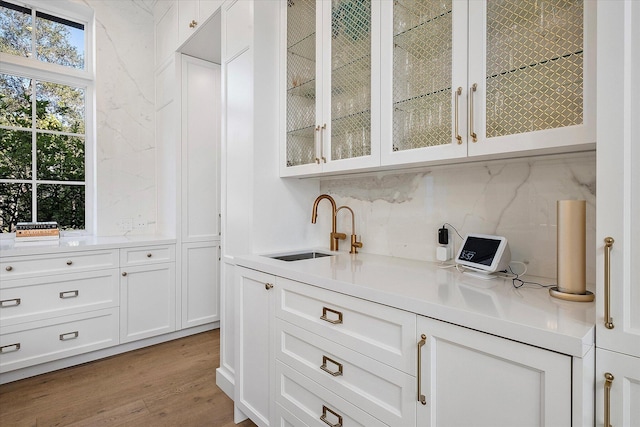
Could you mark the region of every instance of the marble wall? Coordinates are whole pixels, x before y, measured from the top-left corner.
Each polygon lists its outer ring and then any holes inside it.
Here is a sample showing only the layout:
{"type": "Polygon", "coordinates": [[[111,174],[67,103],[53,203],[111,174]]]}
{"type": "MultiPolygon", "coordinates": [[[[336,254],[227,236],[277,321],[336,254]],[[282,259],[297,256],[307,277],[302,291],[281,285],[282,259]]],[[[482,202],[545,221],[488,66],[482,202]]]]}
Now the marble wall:
{"type": "Polygon", "coordinates": [[[156,189],[154,96],[154,22],[152,10],[152,2],[139,0],[75,0],[92,8],[95,12],[96,64],[96,184],[97,190],[96,235],[119,235],[126,234],[120,227],[120,220],[127,218],[148,224],[127,234],[154,233],[156,214],[156,189]]]}
{"type": "MultiPolygon", "coordinates": [[[[512,259],[526,263],[529,274],[552,278],[556,277],[556,201],[564,199],[584,199],[587,203],[587,267],[588,289],[593,290],[595,279],[595,206],[596,160],[593,153],[474,163],[432,168],[421,172],[397,173],[378,173],[359,177],[322,180],[320,186],[321,193],[331,194],[339,205],[347,205],[354,210],[356,218],[356,233],[362,236],[364,246],[360,251],[414,259],[434,261],[437,242],[437,231],[445,222],[453,225],[463,237],[467,233],[480,233],[507,236],[512,254],[512,259]]],[[[350,233],[350,219],[344,209],[339,213],[338,230],[350,233]]],[[[461,238],[454,237],[456,248],[461,244],[461,238]]],[[[342,242],[342,249],[349,245],[342,242]]],[[[514,270],[521,266],[514,265],[514,270]]]]}

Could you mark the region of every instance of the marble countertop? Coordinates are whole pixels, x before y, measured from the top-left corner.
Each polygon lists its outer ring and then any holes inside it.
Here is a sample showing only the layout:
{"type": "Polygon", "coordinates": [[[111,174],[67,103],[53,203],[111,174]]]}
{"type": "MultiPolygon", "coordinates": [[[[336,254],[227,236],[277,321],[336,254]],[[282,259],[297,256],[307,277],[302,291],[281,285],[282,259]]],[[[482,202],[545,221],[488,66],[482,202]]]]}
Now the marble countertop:
{"type": "MultiPolygon", "coordinates": [[[[282,261],[259,255],[249,255],[234,258],[237,265],[253,269],[386,305],[513,340],[582,358],[594,345],[595,323],[595,303],[580,303],[561,300],[551,297],[547,289],[529,285],[516,289],[510,279],[502,278],[483,280],[460,272],[454,268],[444,268],[439,264],[371,254],[351,254],[340,252],[334,256],[290,262],[282,261]]],[[[528,278],[529,280],[551,283],[550,279],[528,278]]]]}
{"type": "Polygon", "coordinates": [[[88,250],[111,249],[140,246],[152,245],[175,244],[177,239],[171,237],[156,235],[116,236],[104,236],[68,235],[62,236],[59,240],[47,241],[23,242],[17,242],[13,239],[0,239],[0,257],[22,256],[31,255],[49,254],[59,252],[68,252],[88,250]]]}

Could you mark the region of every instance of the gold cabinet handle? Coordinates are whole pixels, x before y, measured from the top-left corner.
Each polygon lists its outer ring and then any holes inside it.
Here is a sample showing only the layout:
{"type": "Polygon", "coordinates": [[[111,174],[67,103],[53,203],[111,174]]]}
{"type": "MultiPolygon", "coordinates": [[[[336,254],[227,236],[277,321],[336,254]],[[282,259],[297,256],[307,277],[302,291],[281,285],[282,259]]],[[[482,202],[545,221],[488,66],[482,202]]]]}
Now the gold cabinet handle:
{"type": "Polygon", "coordinates": [[[610,421],[611,407],[610,397],[612,384],[614,377],[611,373],[608,372],[604,374],[605,379],[604,388],[605,395],[604,398],[604,427],[611,427],[610,421]]]}
{"type": "Polygon", "coordinates": [[[320,127],[318,124],[315,128],[314,133],[314,147],[316,156],[315,159],[316,164],[320,164],[320,158],[316,155],[318,154],[317,143],[317,136],[320,131],[320,127]]]}
{"type": "Polygon", "coordinates": [[[469,98],[469,125],[470,135],[474,143],[477,142],[477,135],[474,130],[474,107],[473,94],[477,89],[477,83],[475,83],[470,87],[469,98]]]}
{"type": "Polygon", "coordinates": [[[422,394],[421,380],[422,378],[421,368],[422,368],[421,358],[422,348],[426,343],[426,335],[422,334],[421,339],[417,344],[417,350],[418,348],[417,357],[418,357],[417,366],[418,371],[417,374],[417,389],[418,387],[417,395],[417,399],[422,405],[426,405],[426,398],[424,394],[422,394]]]}
{"type": "Polygon", "coordinates": [[[189,23],[189,27],[191,28],[195,28],[198,24],[199,23],[195,20],[193,20],[189,23]]]}
{"type": "Polygon", "coordinates": [[[9,272],[13,270],[13,267],[12,266],[8,266],[4,269],[8,272],[9,272]]]}
{"type": "Polygon", "coordinates": [[[12,299],[9,299],[0,301],[0,308],[12,307],[19,306],[21,303],[21,298],[16,298],[12,299]]]}
{"type": "Polygon", "coordinates": [[[13,352],[20,350],[22,344],[18,343],[14,343],[14,344],[5,345],[0,347],[0,354],[3,354],[13,352]]]}
{"type": "Polygon", "coordinates": [[[66,265],[71,266],[73,264],[72,260],[68,260],[66,263],[66,265]]]}
{"type": "Polygon", "coordinates": [[[148,253],[146,254],[147,258],[151,258],[152,257],[152,253],[148,253]]]}
{"type": "Polygon", "coordinates": [[[457,141],[458,144],[462,144],[462,138],[460,134],[459,133],[459,98],[462,93],[462,87],[458,87],[456,91],[455,92],[455,137],[457,141]]]}
{"type": "Polygon", "coordinates": [[[328,161],[324,155],[324,144],[323,140],[324,134],[328,125],[324,124],[323,125],[320,131],[320,142],[321,158],[324,164],[325,163],[328,161]]]}
{"type": "Polygon", "coordinates": [[[343,417],[334,411],[323,405],[322,410],[322,416],[320,416],[320,420],[321,420],[326,424],[332,427],[342,427],[343,423],[343,417]],[[338,421],[336,424],[332,424],[327,418],[327,413],[330,413],[337,417],[338,421]]]}
{"type": "Polygon", "coordinates": [[[62,341],[66,341],[78,338],[79,334],[78,330],[73,332],[65,333],[59,335],[59,340],[62,341]]]}
{"type": "Polygon", "coordinates": [[[265,289],[268,290],[272,289],[274,285],[270,283],[265,283],[265,289]]]}
{"type": "Polygon", "coordinates": [[[322,364],[320,367],[320,369],[335,377],[335,376],[339,376],[343,375],[343,365],[340,363],[324,355],[323,354],[322,364]],[[331,362],[332,363],[338,367],[338,371],[331,371],[327,366],[327,362],[331,362]]]}
{"type": "Polygon", "coordinates": [[[122,276],[125,277],[127,276],[127,272],[122,272],[122,276]]]}
{"type": "Polygon", "coordinates": [[[332,324],[342,324],[343,322],[343,316],[342,312],[341,312],[327,308],[328,307],[323,307],[322,316],[319,318],[321,319],[332,324]],[[328,312],[336,314],[339,317],[336,319],[330,319],[326,316],[328,312]]]}
{"type": "Polygon", "coordinates": [[[71,291],[64,291],[59,293],[59,298],[62,299],[74,298],[79,296],[79,291],[77,290],[73,290],[71,291]]]}
{"type": "Polygon", "coordinates": [[[611,317],[610,308],[610,290],[611,268],[610,263],[611,259],[611,252],[614,241],[613,237],[606,237],[604,240],[605,244],[604,251],[604,324],[607,329],[613,329],[614,325],[611,317]]]}

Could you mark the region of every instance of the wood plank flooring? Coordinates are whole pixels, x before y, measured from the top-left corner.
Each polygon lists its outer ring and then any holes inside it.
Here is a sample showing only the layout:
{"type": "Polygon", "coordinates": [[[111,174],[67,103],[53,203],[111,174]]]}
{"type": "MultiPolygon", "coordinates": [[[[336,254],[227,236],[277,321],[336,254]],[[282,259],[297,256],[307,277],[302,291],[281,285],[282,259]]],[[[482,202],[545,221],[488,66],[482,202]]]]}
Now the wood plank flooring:
{"type": "MultiPolygon", "coordinates": [[[[214,330],[104,359],[7,384],[0,385],[0,427],[43,426],[132,426],[233,427],[233,403],[215,384],[215,370],[219,365],[219,330],[214,330]]],[[[256,426],[248,420],[237,425],[241,427],[256,426]]]]}

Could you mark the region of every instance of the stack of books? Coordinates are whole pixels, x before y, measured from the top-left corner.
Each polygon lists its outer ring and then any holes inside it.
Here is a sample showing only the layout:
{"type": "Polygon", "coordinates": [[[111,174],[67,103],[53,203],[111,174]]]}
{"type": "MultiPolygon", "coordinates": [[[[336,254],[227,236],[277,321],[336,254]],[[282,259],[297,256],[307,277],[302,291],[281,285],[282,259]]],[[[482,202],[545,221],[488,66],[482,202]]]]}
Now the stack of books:
{"type": "Polygon", "coordinates": [[[16,225],[16,242],[22,241],[22,242],[58,240],[60,235],[57,222],[18,222],[16,225]]]}

